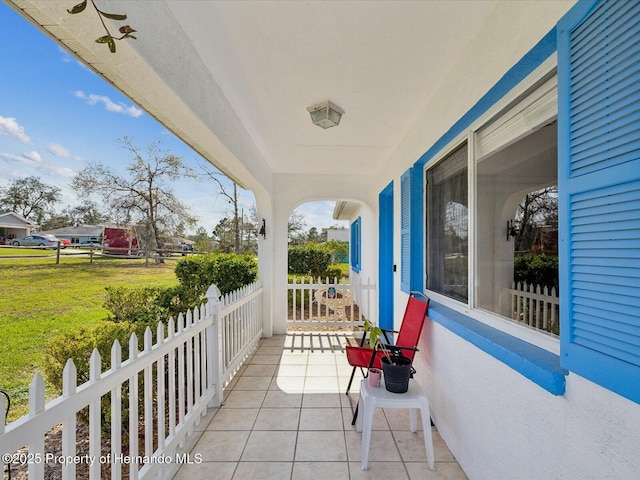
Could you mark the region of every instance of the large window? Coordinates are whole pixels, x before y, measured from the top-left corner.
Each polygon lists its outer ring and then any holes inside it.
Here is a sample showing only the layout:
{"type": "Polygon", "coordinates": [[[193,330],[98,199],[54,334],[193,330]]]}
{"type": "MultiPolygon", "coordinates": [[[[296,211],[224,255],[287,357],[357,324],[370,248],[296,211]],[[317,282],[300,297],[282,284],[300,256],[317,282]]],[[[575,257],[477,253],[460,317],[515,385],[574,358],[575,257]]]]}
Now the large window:
{"type": "Polygon", "coordinates": [[[557,267],[557,81],[552,71],[503,110],[470,133],[467,142],[461,143],[440,160],[427,167],[425,177],[425,241],[426,289],[464,303],[470,308],[484,311],[522,324],[557,334],[559,327],[559,309],[557,267]],[[468,148],[468,142],[473,142],[473,148],[468,148]]]}
{"type": "Polygon", "coordinates": [[[478,159],[476,180],[477,218],[476,306],[524,324],[557,333],[558,327],[557,269],[557,155],[556,126],[554,122],[497,151],[478,159]]]}
{"type": "Polygon", "coordinates": [[[427,271],[427,289],[437,292],[461,301],[468,301],[468,244],[469,240],[468,223],[468,207],[467,146],[464,144],[426,172],[426,197],[427,253],[426,257],[427,271]]]}

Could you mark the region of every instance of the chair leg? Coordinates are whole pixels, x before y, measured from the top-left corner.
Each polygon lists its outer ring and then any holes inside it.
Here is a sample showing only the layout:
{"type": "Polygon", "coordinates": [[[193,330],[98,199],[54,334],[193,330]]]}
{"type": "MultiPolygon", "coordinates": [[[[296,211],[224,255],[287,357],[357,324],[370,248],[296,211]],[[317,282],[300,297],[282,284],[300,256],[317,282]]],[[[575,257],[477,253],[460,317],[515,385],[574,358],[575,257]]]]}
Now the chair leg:
{"type": "Polygon", "coordinates": [[[350,390],[354,377],[356,371],[356,367],[353,367],[349,382],[345,394],[348,396],[350,390]]]}
{"type": "Polygon", "coordinates": [[[352,426],[356,424],[357,419],[358,415],[359,402],[358,402],[355,409],[351,424],[352,426]]]}

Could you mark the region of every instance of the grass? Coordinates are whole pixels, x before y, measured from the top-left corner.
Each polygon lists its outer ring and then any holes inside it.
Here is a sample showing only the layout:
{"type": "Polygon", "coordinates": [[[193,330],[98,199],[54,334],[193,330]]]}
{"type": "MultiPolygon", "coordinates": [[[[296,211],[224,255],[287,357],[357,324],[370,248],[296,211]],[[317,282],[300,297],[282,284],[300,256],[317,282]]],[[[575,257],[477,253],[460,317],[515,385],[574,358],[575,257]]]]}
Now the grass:
{"type": "MultiPolygon", "coordinates": [[[[52,335],[78,326],[95,324],[108,316],[108,311],[102,307],[106,286],[172,286],[178,283],[174,273],[175,262],[145,265],[144,260],[95,257],[92,265],[87,258],[71,257],[61,258],[61,263],[56,266],[55,257],[38,256],[27,258],[7,258],[6,249],[0,249],[0,277],[2,281],[0,300],[0,389],[8,391],[12,402],[9,421],[27,413],[29,384],[36,370],[41,370],[44,360],[44,346],[52,335]]],[[[10,255],[22,254],[21,249],[11,249],[10,255]]],[[[47,391],[48,395],[58,394],[49,385],[47,391]]],[[[37,251],[24,249],[29,253],[37,251]]]]}

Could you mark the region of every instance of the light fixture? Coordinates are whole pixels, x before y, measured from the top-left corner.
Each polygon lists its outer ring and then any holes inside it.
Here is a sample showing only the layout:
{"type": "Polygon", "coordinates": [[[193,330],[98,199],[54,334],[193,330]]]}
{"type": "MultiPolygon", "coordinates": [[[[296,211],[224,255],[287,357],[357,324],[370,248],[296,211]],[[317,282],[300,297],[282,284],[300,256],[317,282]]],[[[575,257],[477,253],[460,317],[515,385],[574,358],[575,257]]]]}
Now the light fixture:
{"type": "Polygon", "coordinates": [[[339,107],[330,101],[324,102],[307,108],[311,116],[312,122],[316,125],[324,129],[330,128],[339,125],[342,114],[344,114],[344,110],[339,107]]]}
{"type": "Polygon", "coordinates": [[[508,220],[507,223],[506,240],[509,241],[511,237],[516,237],[518,233],[518,231],[515,225],[513,220],[508,220]]]}

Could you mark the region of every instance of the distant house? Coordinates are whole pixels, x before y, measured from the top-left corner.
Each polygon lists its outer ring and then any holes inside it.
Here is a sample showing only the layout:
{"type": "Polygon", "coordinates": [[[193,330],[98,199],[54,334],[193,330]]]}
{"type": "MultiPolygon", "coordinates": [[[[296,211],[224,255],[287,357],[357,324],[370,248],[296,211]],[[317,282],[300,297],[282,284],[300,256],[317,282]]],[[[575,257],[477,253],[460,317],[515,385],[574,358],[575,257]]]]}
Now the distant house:
{"type": "Polygon", "coordinates": [[[54,235],[59,238],[66,238],[70,240],[72,244],[80,244],[99,243],[101,237],[103,233],[103,226],[83,225],[79,225],[77,226],[70,226],[46,231],[40,233],[54,235]]]}
{"type": "Polygon", "coordinates": [[[0,212],[0,242],[4,244],[4,239],[10,240],[14,238],[26,236],[30,235],[35,226],[25,218],[11,211],[7,211],[3,212],[0,212]]]}
{"type": "Polygon", "coordinates": [[[327,240],[336,240],[340,241],[349,242],[349,229],[345,228],[327,228],[327,240]]]}

